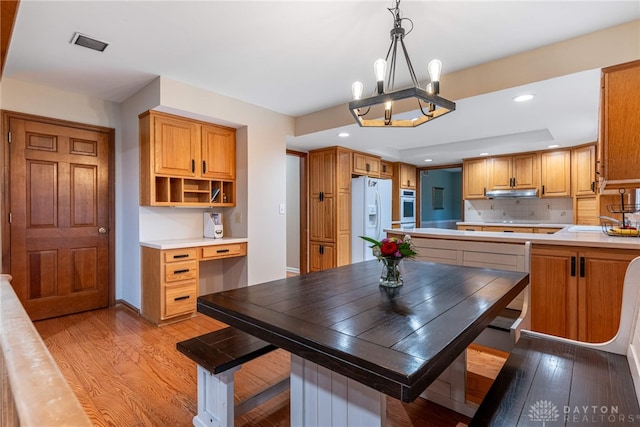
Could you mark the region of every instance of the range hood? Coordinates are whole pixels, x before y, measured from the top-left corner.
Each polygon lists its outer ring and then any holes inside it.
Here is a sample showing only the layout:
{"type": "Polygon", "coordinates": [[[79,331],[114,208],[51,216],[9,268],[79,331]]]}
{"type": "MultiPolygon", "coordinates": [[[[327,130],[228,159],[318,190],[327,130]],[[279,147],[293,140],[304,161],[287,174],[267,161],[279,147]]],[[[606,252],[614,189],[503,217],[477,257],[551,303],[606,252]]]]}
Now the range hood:
{"type": "Polygon", "coordinates": [[[491,199],[492,198],[533,198],[538,197],[538,189],[511,189],[509,190],[492,190],[486,192],[486,197],[491,199]]]}

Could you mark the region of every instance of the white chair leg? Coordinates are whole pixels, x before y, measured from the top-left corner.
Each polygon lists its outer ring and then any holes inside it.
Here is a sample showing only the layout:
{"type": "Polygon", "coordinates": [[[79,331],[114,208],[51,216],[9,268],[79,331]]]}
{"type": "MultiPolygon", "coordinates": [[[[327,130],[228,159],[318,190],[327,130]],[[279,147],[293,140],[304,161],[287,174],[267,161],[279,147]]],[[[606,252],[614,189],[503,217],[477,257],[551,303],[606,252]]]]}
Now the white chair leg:
{"type": "Polygon", "coordinates": [[[241,366],[236,367],[215,375],[198,365],[197,369],[198,413],[193,419],[194,426],[199,427],[234,427],[234,374],[241,366]]]}

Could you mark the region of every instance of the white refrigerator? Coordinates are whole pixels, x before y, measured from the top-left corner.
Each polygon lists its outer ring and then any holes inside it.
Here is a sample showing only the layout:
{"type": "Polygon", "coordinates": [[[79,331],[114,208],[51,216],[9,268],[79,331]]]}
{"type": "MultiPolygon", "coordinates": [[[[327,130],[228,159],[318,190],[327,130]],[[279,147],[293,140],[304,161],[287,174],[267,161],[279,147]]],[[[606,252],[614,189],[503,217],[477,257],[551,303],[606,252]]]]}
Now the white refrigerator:
{"type": "Polygon", "coordinates": [[[365,236],[370,237],[379,241],[386,236],[384,229],[391,229],[392,191],[391,180],[365,177],[352,178],[351,192],[352,196],[352,221],[351,225],[352,235],[352,263],[361,262],[367,260],[374,259],[371,248],[371,243],[367,242],[358,236],[365,236]]]}

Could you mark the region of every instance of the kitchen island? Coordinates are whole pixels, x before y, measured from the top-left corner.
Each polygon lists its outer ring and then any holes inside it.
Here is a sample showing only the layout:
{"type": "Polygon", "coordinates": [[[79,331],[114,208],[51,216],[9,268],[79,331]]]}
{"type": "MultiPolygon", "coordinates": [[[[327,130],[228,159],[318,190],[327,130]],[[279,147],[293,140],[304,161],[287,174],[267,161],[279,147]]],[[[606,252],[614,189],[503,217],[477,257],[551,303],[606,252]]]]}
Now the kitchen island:
{"type": "MultiPolygon", "coordinates": [[[[621,305],[623,280],[626,269],[631,260],[640,255],[640,237],[609,236],[596,226],[567,225],[555,234],[529,233],[513,233],[418,228],[400,233],[396,230],[386,230],[388,235],[410,234],[419,246],[430,247],[438,244],[438,256],[446,262],[446,256],[455,261],[454,250],[460,252],[468,245],[511,244],[524,244],[528,241],[531,246],[530,272],[531,278],[529,309],[531,317],[531,330],[589,342],[602,342],[612,338],[618,328],[621,305]]],[[[424,259],[432,259],[431,250],[424,259]]]]}

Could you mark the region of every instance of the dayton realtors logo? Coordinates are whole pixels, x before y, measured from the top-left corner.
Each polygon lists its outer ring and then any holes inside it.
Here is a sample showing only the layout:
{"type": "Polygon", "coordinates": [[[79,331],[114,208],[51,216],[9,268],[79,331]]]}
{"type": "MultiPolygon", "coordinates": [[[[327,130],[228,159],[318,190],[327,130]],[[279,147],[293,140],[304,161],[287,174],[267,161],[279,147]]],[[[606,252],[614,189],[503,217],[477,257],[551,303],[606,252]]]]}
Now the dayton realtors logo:
{"type": "MultiPolygon", "coordinates": [[[[636,424],[640,423],[640,414],[631,415],[627,414],[620,414],[618,406],[577,405],[575,406],[564,406],[562,409],[562,421],[567,424],[578,424],[593,423],[596,425],[603,425],[617,423],[632,424],[636,424]]],[[[539,400],[530,407],[528,416],[531,421],[542,422],[542,426],[545,427],[547,422],[553,422],[561,420],[559,408],[550,401],[544,400],[539,400]]]]}
{"type": "Polygon", "coordinates": [[[540,400],[530,407],[528,417],[533,421],[541,421],[543,427],[546,425],[546,422],[551,422],[556,421],[560,418],[560,414],[556,406],[552,402],[544,400],[540,400]]]}

